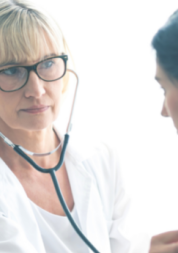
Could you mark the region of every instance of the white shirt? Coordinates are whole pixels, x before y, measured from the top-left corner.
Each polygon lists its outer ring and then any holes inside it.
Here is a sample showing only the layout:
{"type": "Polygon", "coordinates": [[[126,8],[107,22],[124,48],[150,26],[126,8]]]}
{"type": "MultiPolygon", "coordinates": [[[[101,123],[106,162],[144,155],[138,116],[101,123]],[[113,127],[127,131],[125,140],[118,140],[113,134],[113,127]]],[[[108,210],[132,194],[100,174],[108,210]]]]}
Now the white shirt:
{"type": "MultiPolygon", "coordinates": [[[[77,142],[70,140],[65,157],[65,163],[78,216],[82,231],[89,240],[97,249],[101,253],[129,253],[130,244],[123,234],[122,227],[128,208],[129,203],[125,193],[121,177],[117,154],[105,144],[93,148],[89,146],[88,142],[77,142]]],[[[18,179],[0,158],[0,253],[46,253],[45,247],[39,225],[29,200],[21,184],[18,179]]],[[[61,242],[58,249],[59,253],[65,252],[66,246],[61,242]]],[[[87,248],[87,253],[93,252],[87,248]]]]}
{"type": "MultiPolygon", "coordinates": [[[[45,248],[46,252],[47,253],[58,253],[59,251],[59,246],[62,242],[66,247],[66,250],[61,253],[83,253],[88,252],[87,247],[85,244],[77,234],[74,230],[66,216],[61,216],[50,213],[47,211],[41,208],[31,201],[30,201],[41,233],[45,248]]],[[[71,215],[80,230],[81,228],[79,221],[77,211],[75,205],[72,211],[71,215]]]]}

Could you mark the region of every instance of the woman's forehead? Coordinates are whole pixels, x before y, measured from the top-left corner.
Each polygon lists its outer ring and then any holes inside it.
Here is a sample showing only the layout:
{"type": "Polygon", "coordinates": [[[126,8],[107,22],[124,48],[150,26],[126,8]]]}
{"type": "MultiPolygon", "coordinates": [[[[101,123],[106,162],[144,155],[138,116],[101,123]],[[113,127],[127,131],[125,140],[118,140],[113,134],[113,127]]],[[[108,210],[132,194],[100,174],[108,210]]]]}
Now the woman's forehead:
{"type": "Polygon", "coordinates": [[[23,64],[31,62],[37,62],[50,57],[62,54],[64,51],[64,47],[62,38],[50,38],[46,32],[41,30],[38,35],[37,38],[34,33],[30,34],[29,39],[25,38],[19,38],[16,33],[16,40],[13,40],[11,36],[10,35],[9,40],[3,41],[3,39],[0,45],[0,66],[12,65],[19,64],[23,64]]]}
{"type": "MultiPolygon", "coordinates": [[[[53,43],[46,41],[48,42],[43,44],[43,42],[42,40],[41,47],[36,47],[36,49],[34,45],[32,45],[31,55],[29,52],[28,54],[22,50],[23,51],[16,51],[14,55],[14,51],[7,48],[8,54],[5,55],[5,57],[1,57],[0,60],[0,67],[11,65],[25,65],[35,64],[35,63],[46,59],[52,57],[59,55],[60,55],[65,52],[64,51],[63,46],[54,47],[56,46],[51,44],[53,43]]],[[[0,50],[1,52],[1,48],[0,50]]]]}

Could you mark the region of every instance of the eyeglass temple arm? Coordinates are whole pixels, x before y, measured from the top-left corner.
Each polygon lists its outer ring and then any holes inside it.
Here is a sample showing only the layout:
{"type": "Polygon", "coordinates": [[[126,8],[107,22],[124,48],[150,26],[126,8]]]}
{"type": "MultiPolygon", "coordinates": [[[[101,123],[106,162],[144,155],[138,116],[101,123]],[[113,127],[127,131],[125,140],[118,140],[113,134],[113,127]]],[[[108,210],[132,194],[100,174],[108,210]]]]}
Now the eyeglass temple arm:
{"type": "Polygon", "coordinates": [[[72,118],[75,104],[76,100],[77,90],[78,90],[79,80],[78,76],[73,70],[69,69],[66,70],[72,73],[76,76],[77,80],[75,91],[73,100],[72,104],[72,108],[71,109],[69,121],[67,127],[67,132],[66,130],[67,135],[71,130],[72,128],[72,124],[71,121],[72,123],[72,118]]]}

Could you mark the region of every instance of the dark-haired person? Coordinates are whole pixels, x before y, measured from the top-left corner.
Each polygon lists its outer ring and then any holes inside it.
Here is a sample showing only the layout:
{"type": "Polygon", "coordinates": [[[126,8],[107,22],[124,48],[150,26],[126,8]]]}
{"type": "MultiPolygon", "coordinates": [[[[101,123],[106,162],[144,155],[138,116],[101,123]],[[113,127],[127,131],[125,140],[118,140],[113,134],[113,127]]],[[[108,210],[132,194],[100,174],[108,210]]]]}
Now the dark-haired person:
{"type": "MultiPolygon", "coordinates": [[[[164,100],[161,113],[163,117],[171,117],[173,121],[175,127],[178,132],[178,10],[172,14],[165,25],[157,32],[152,41],[152,45],[156,52],[156,58],[157,66],[155,78],[159,83],[163,89],[165,97],[164,100]]],[[[178,231],[171,231],[157,235],[152,238],[149,253],[178,253],[178,231]]]]}

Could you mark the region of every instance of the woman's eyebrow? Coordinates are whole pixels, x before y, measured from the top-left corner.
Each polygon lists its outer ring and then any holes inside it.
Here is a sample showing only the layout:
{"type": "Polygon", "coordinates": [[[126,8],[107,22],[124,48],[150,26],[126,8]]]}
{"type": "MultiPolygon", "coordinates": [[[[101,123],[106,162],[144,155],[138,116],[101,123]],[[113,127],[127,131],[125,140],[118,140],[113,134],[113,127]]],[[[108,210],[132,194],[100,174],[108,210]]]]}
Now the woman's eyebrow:
{"type": "Polygon", "coordinates": [[[10,61],[12,62],[8,62],[4,64],[1,64],[0,67],[3,67],[9,65],[15,65],[20,64],[15,61],[10,61]]]}
{"type": "Polygon", "coordinates": [[[47,59],[48,58],[57,56],[57,54],[54,53],[46,55],[39,60],[42,60],[47,59]]]}

